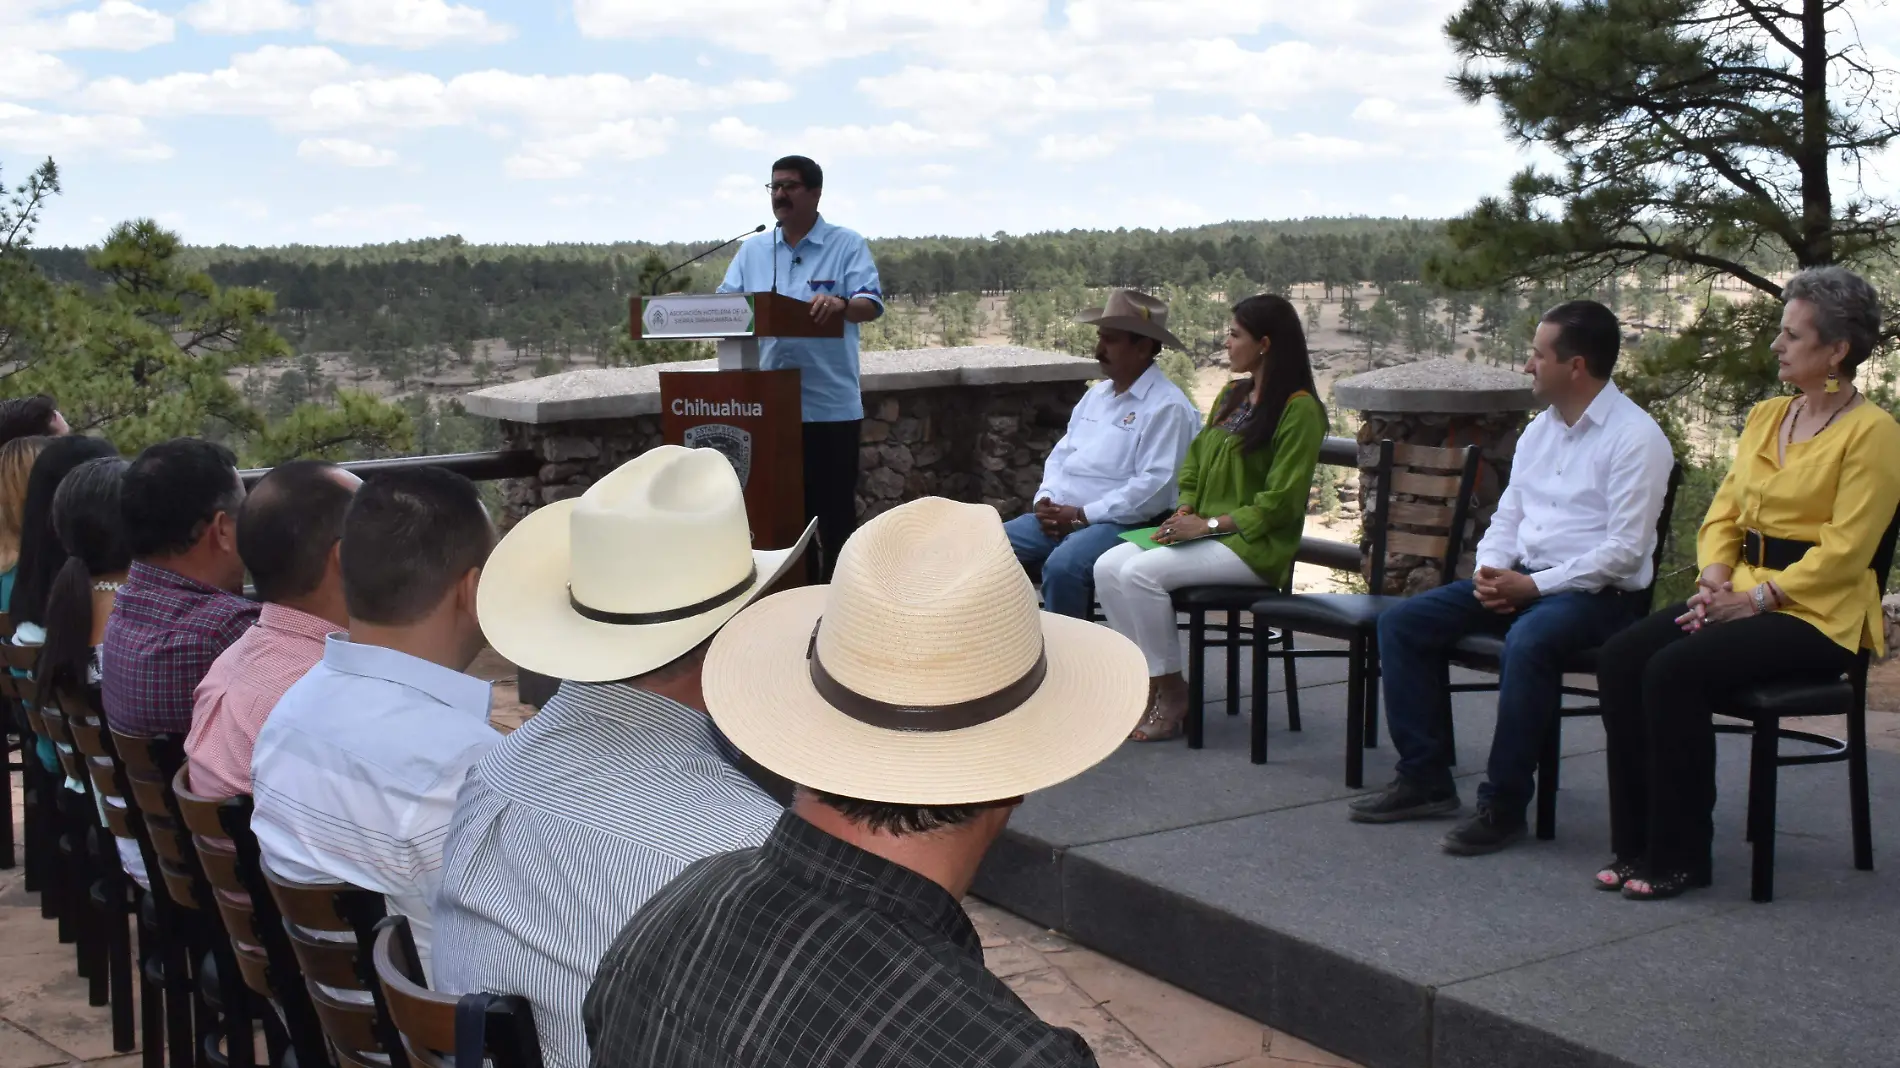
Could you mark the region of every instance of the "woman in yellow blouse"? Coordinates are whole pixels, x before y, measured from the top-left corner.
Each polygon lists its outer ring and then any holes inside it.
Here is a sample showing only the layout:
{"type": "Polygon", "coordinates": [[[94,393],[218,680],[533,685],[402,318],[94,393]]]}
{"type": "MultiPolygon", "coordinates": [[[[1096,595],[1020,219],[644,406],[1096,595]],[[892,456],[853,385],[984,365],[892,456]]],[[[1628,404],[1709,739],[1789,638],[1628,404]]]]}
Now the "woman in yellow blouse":
{"type": "Polygon", "coordinates": [[[1880,650],[1883,640],[1878,583],[1870,568],[1875,549],[1900,504],[1900,423],[1857,391],[1851,380],[1880,336],[1878,295],[1864,279],[1840,267],[1805,270],[1786,283],[1781,331],[1773,344],[1781,379],[1799,392],[1757,404],[1747,420],[1732,468],[1711,505],[1697,541],[1701,573],[1696,594],[1622,632],[1602,649],[1599,682],[1607,740],[1614,861],[1596,874],[1596,886],[1640,901],[1667,898],[1710,884],[1715,790],[1714,713],[1729,691],[1768,683],[1833,680],[1851,668],[1859,649],[1880,650]]]}

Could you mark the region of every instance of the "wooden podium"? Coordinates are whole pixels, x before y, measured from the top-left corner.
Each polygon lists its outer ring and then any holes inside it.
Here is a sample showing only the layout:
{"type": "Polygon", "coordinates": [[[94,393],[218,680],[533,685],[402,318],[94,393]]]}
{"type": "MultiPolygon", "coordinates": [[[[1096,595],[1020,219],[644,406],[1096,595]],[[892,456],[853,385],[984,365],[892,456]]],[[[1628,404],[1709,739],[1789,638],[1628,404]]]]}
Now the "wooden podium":
{"type": "Polygon", "coordinates": [[[800,374],[797,370],[760,370],[760,337],[841,338],[845,324],[842,315],[822,326],[812,321],[808,303],[776,293],[640,296],[630,302],[631,333],[637,339],[708,339],[718,341],[718,370],[659,372],[663,437],[667,443],[720,449],[740,475],[756,549],[783,549],[794,545],[805,526],[802,454],[800,374]]]}

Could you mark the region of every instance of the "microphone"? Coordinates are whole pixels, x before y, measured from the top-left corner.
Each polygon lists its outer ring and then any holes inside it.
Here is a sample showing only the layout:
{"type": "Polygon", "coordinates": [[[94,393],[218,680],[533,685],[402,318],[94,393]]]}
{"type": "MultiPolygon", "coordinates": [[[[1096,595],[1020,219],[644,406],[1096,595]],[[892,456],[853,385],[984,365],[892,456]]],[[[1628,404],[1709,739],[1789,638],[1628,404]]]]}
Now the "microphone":
{"type": "Polygon", "coordinates": [[[774,233],[772,254],[773,274],[772,292],[777,293],[778,272],[777,267],[777,250],[782,222],[775,222],[773,228],[774,233]]]}
{"type": "Polygon", "coordinates": [[[748,236],[765,231],[766,227],[763,223],[756,227],[710,248],[686,261],[663,272],[654,279],[649,292],[649,296],[658,296],[660,291],[660,282],[668,276],[748,236]]]}

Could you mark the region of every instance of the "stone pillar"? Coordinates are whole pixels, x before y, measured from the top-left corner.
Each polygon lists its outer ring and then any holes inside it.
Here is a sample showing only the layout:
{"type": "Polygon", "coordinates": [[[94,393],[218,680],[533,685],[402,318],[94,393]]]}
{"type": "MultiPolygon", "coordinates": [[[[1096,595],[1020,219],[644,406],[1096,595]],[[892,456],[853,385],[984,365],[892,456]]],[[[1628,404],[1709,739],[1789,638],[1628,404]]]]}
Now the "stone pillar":
{"type": "MultiPolygon", "coordinates": [[[[1473,555],[1509,479],[1515,445],[1530,412],[1537,407],[1526,376],[1515,371],[1453,359],[1439,359],[1384,368],[1337,381],[1333,390],[1334,404],[1361,412],[1359,499],[1373,501],[1379,441],[1441,447],[1480,446],[1481,464],[1458,576],[1469,577],[1473,555]]],[[[1412,594],[1438,586],[1440,561],[1392,553],[1387,559],[1386,594],[1412,594]]]]}

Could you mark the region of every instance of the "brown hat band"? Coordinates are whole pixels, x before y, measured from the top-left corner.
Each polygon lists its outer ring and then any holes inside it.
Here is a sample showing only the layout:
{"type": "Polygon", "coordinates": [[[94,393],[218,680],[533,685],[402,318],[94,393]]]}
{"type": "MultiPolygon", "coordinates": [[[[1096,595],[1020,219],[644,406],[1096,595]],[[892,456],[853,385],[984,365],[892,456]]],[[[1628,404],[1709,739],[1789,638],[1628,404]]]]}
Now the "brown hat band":
{"type": "Polygon", "coordinates": [[[613,625],[630,626],[646,626],[679,621],[701,615],[728,604],[746,592],[758,579],[756,561],[745,578],[731,588],[699,602],[674,609],[642,613],[614,613],[591,608],[580,601],[569,586],[570,605],[577,614],[592,621],[613,625]]]}
{"type": "Polygon", "coordinates": [[[1028,701],[1042,685],[1047,671],[1046,651],[1040,651],[1037,659],[1027,672],[1014,682],[988,695],[950,705],[920,706],[890,704],[861,694],[834,679],[824,669],[817,651],[818,626],[815,625],[808,651],[809,673],[817,693],[834,708],[855,720],[880,729],[922,732],[944,732],[958,730],[993,721],[1013,711],[1028,701]]]}

